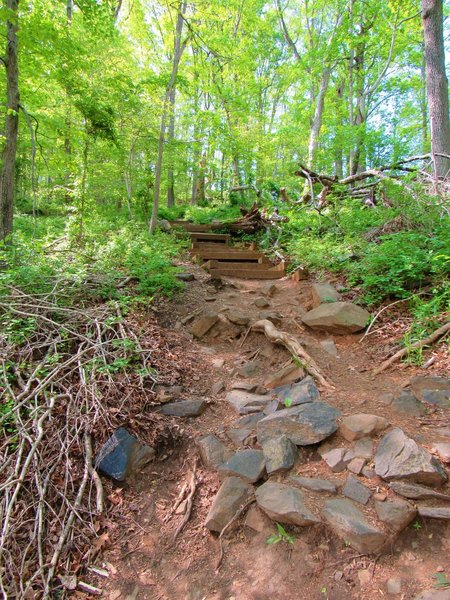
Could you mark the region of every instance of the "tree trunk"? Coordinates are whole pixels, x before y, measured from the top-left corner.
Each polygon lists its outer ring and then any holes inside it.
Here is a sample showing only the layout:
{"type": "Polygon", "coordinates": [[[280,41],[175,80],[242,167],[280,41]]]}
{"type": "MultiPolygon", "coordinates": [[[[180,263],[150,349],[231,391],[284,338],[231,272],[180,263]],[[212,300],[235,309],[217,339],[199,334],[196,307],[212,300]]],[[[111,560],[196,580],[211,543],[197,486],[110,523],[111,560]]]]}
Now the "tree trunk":
{"type": "Polygon", "coordinates": [[[312,168],[314,163],[316,152],[318,147],[319,137],[321,126],[325,100],[325,96],[327,91],[330,77],[330,67],[325,66],[322,73],[319,90],[316,100],[316,105],[313,120],[311,125],[308,149],[308,167],[312,168]]]}
{"type": "Polygon", "coordinates": [[[0,240],[3,240],[12,233],[13,225],[13,214],[15,187],[15,166],[18,130],[19,93],[18,82],[18,47],[17,34],[18,28],[17,17],[19,0],[7,0],[7,10],[14,12],[14,17],[7,21],[7,39],[5,59],[7,86],[7,99],[5,127],[5,144],[2,156],[2,166],[0,176],[0,240]]]}
{"type": "Polygon", "coordinates": [[[424,35],[427,94],[430,124],[432,152],[434,157],[435,173],[436,178],[444,178],[450,168],[450,159],[440,156],[439,153],[450,154],[450,136],[448,90],[448,83],[445,70],[445,55],[443,35],[443,0],[422,0],[422,19],[424,35]]]}
{"type": "Polygon", "coordinates": [[[175,101],[176,91],[174,87],[171,91],[169,98],[169,109],[170,113],[169,117],[168,136],[168,141],[169,163],[167,177],[167,207],[173,207],[175,204],[174,181],[174,150],[173,146],[175,137],[175,101]]]}

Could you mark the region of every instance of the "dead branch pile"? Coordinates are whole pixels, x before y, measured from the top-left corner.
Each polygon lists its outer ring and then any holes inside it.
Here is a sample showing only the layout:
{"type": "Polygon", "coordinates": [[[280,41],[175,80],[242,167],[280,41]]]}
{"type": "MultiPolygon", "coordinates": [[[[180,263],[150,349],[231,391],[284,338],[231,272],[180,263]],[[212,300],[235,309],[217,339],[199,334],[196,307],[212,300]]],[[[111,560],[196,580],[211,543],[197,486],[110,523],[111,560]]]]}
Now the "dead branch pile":
{"type": "MultiPolygon", "coordinates": [[[[102,483],[94,467],[94,457],[100,446],[118,426],[127,426],[144,442],[155,446],[173,443],[179,432],[169,419],[148,411],[155,402],[155,386],[158,372],[160,379],[174,369],[172,349],[156,325],[145,323],[145,332],[132,318],[124,318],[117,302],[80,309],[55,301],[57,294],[34,296],[10,287],[10,295],[0,297],[0,316],[4,324],[8,320],[10,330],[0,337],[0,388],[3,392],[0,414],[0,488],[1,492],[0,571],[0,588],[5,598],[34,598],[65,597],[77,575],[92,561],[92,540],[102,534],[102,513],[105,509],[102,483]],[[15,340],[11,332],[16,325],[28,327],[26,339],[15,340]]],[[[172,383],[168,374],[165,382],[172,383]]]]}
{"type": "Polygon", "coordinates": [[[223,224],[222,228],[225,228],[230,231],[233,232],[255,233],[266,229],[272,225],[270,219],[264,216],[259,209],[256,202],[249,211],[247,209],[241,208],[242,217],[235,221],[223,224]]]}

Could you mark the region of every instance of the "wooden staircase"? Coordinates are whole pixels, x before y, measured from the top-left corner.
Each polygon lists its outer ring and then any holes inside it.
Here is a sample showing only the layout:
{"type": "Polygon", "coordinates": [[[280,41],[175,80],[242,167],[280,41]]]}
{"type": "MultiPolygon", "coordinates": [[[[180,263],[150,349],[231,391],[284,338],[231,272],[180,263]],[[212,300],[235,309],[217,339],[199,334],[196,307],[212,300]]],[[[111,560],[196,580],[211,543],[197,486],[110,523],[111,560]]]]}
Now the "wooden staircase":
{"type": "Polygon", "coordinates": [[[254,244],[246,248],[234,247],[230,245],[230,235],[203,231],[190,231],[192,257],[202,263],[203,268],[210,272],[212,279],[219,279],[223,277],[233,277],[245,279],[254,279],[269,280],[281,278],[285,276],[284,262],[274,266],[263,252],[257,250],[254,244]]]}

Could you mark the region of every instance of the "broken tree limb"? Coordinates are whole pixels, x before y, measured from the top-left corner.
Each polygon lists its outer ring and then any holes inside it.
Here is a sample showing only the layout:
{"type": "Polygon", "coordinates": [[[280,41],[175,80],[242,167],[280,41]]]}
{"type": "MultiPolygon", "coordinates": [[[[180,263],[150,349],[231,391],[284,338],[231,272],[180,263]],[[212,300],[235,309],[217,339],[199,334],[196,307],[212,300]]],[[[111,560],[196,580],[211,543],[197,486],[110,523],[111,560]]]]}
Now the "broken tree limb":
{"type": "Polygon", "coordinates": [[[188,494],[186,500],[186,509],[182,520],[175,532],[173,542],[175,542],[178,536],[181,532],[189,520],[191,514],[193,502],[193,498],[197,487],[196,473],[197,463],[197,459],[195,459],[189,478],[188,487],[187,486],[188,494]]]}
{"type": "Polygon", "coordinates": [[[300,362],[307,372],[322,386],[329,389],[334,386],[328,381],[314,360],[305,350],[296,338],[292,335],[276,328],[272,322],[268,320],[261,320],[252,324],[251,329],[257,332],[263,332],[272,343],[282,345],[293,355],[294,359],[300,362]]]}
{"type": "Polygon", "coordinates": [[[231,529],[232,526],[248,508],[252,504],[256,501],[255,497],[252,497],[245,503],[239,508],[230,520],[225,526],[222,530],[219,536],[219,555],[218,560],[216,566],[216,572],[219,570],[222,562],[224,553],[223,548],[223,538],[227,532],[231,529]]]}
{"type": "Polygon", "coordinates": [[[404,348],[400,350],[391,357],[383,362],[378,368],[373,371],[373,375],[376,375],[384,371],[391,365],[405,356],[412,350],[419,349],[423,347],[431,344],[436,341],[444,335],[450,331],[450,321],[436,330],[428,337],[413,344],[407,348],[404,348]]]}

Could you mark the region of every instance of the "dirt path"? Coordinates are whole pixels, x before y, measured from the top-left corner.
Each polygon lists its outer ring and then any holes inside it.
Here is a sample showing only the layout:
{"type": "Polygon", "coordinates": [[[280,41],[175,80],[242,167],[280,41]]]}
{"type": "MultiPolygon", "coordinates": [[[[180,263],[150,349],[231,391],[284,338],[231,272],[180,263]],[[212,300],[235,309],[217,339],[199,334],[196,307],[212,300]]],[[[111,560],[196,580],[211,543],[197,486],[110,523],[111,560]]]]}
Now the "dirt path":
{"type": "MultiPolygon", "coordinates": [[[[166,327],[178,330],[184,341],[184,351],[196,365],[189,382],[184,381],[183,398],[208,398],[209,406],[200,417],[182,420],[182,441],[172,452],[154,463],[124,490],[116,489],[111,500],[119,504],[125,499],[132,509],[133,518],[127,531],[119,530],[111,536],[104,557],[111,576],[100,584],[108,599],[197,600],[350,599],[389,597],[386,584],[390,578],[401,579],[401,592],[390,597],[412,599],[419,591],[432,588],[435,574],[443,571],[450,577],[450,539],[448,521],[418,519],[401,533],[390,554],[376,558],[361,556],[324,526],[288,528],[296,540],[292,543],[267,544],[267,538],[275,527],[269,521],[261,520],[258,532],[244,525],[243,520],[225,537],[223,562],[218,572],[216,567],[219,551],[218,539],[202,526],[220,483],[217,473],[199,464],[193,510],[187,525],[174,544],[173,535],[182,517],[171,513],[171,509],[197,455],[196,438],[209,433],[215,434],[231,449],[236,449],[226,435],[227,427],[239,417],[224,399],[235,381],[262,383],[265,378],[291,360],[288,352],[269,343],[262,334],[250,333],[242,343],[245,328],[231,323],[219,323],[200,341],[194,341],[189,333],[189,315],[210,310],[225,315],[239,311],[254,318],[257,311],[266,310],[281,313],[282,329],[297,335],[307,350],[335,385],[335,391],[322,391],[321,398],[341,411],[343,416],[361,412],[382,415],[430,450],[436,441],[436,428],[443,425],[443,411],[427,414],[428,424],[419,425],[418,417],[401,415],[382,402],[383,394],[399,392],[409,380],[413,371],[398,367],[388,374],[373,378],[368,370],[381,356],[383,349],[374,347],[373,336],[360,343],[361,335],[334,336],[339,357],[330,355],[319,343],[331,336],[312,333],[301,324],[301,316],[310,306],[310,282],[276,281],[277,290],[266,308],[257,308],[254,303],[266,282],[231,280],[219,289],[207,283],[209,277],[198,267],[186,262],[185,268],[196,275],[180,304],[169,303],[160,310],[159,318],[166,327]],[[239,370],[250,362],[255,370],[251,377],[239,377],[239,370]],[[225,391],[212,393],[213,385],[221,383],[225,391]]],[[[302,449],[300,459],[289,474],[326,477],[341,485],[349,473],[332,473],[313,446],[302,449]]],[[[363,478],[365,484],[374,492],[390,492],[383,480],[363,478]]],[[[332,446],[350,445],[335,433],[332,446]]]]}

